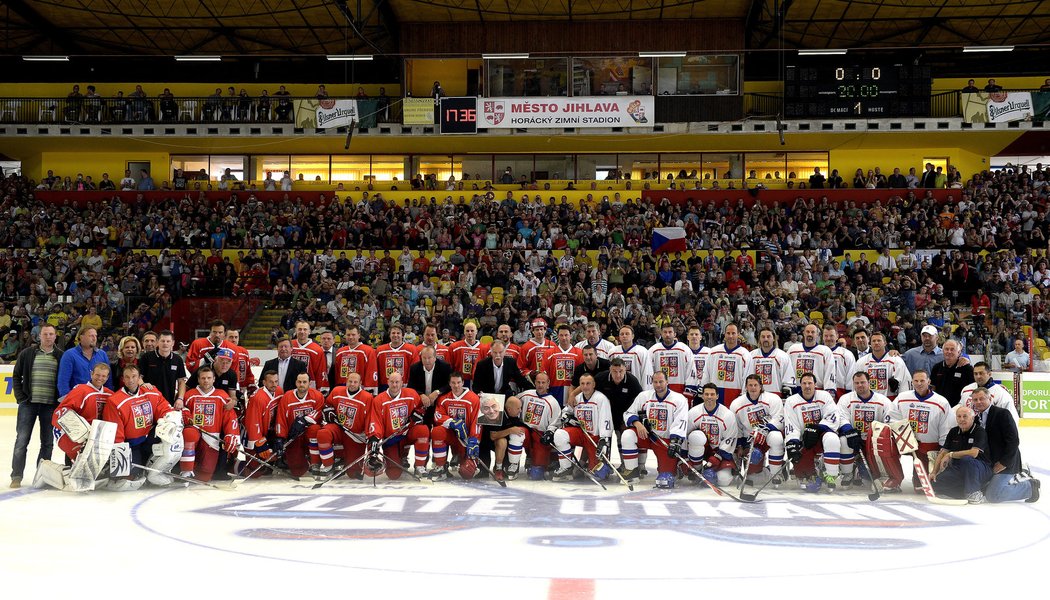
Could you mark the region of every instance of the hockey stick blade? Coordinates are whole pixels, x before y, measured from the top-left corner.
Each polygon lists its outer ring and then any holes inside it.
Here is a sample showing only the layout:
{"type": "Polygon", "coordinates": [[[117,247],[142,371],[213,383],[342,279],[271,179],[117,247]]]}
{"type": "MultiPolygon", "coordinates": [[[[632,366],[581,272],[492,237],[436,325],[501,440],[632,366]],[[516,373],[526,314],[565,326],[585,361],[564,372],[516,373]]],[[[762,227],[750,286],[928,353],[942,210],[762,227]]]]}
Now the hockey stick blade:
{"type": "Polygon", "coordinates": [[[928,501],[932,504],[958,506],[969,504],[967,500],[961,499],[944,498],[936,495],[929,478],[925,467],[914,453],[912,453],[914,469],[928,501]]]}
{"type": "Polygon", "coordinates": [[[231,491],[236,488],[232,484],[232,480],[229,482],[223,482],[230,485],[220,485],[215,483],[202,481],[177,475],[135,463],[131,463],[131,466],[147,471],[171,477],[176,480],[191,484],[209,487],[215,489],[226,491],[231,491]]]}
{"type": "Polygon", "coordinates": [[[622,484],[628,486],[629,492],[633,492],[634,488],[633,484],[627,481],[623,476],[611,463],[605,453],[597,453],[598,447],[596,443],[590,438],[590,435],[585,433],[584,435],[595,448],[597,457],[617,476],[622,484]]]}
{"type": "Polygon", "coordinates": [[[475,459],[477,465],[491,477],[503,488],[507,488],[506,482],[495,478],[492,472],[488,466],[484,462],[479,459],[475,459]]]}

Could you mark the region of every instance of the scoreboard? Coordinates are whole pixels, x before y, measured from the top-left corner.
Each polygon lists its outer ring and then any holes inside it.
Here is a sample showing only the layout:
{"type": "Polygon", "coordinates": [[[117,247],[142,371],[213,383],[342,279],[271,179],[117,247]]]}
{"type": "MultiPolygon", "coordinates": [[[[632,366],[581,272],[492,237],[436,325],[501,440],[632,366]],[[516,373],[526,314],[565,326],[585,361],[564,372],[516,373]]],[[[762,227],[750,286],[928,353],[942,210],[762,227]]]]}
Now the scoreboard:
{"type": "Polygon", "coordinates": [[[865,62],[815,59],[787,67],[785,78],[785,118],[929,117],[930,105],[931,76],[929,67],[885,62],[865,62]]]}

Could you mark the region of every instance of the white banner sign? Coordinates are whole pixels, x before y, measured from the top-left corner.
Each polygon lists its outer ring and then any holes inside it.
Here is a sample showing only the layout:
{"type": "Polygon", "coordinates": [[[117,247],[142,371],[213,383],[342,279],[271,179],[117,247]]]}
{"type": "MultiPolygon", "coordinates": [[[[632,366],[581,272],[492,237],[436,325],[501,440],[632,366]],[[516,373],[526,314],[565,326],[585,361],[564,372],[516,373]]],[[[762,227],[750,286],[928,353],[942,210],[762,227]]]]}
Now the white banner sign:
{"type": "Polygon", "coordinates": [[[336,100],[328,99],[324,99],[319,102],[319,105],[316,111],[317,128],[341,127],[348,126],[354,121],[358,120],[357,100],[349,99],[340,99],[336,100]]]}
{"type": "Polygon", "coordinates": [[[988,122],[1006,122],[1030,119],[1034,114],[1031,92],[1010,92],[1005,95],[1005,99],[1002,98],[1002,94],[991,94],[988,103],[988,122]]]}
{"type": "Polygon", "coordinates": [[[490,98],[481,100],[478,124],[479,128],[547,128],[652,127],[654,119],[654,98],[650,96],[600,96],[596,97],[553,98],[490,98]]]}

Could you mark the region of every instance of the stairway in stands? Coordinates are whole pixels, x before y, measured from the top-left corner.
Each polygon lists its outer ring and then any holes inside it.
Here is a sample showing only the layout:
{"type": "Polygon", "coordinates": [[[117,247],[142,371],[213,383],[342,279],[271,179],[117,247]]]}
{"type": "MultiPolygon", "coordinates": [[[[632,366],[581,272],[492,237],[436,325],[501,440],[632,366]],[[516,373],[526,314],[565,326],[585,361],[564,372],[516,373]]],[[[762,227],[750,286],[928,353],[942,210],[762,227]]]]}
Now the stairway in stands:
{"type": "Polygon", "coordinates": [[[247,349],[269,349],[272,329],[280,324],[281,319],[285,311],[281,309],[269,309],[265,308],[260,310],[250,321],[241,332],[240,345],[247,349]]]}

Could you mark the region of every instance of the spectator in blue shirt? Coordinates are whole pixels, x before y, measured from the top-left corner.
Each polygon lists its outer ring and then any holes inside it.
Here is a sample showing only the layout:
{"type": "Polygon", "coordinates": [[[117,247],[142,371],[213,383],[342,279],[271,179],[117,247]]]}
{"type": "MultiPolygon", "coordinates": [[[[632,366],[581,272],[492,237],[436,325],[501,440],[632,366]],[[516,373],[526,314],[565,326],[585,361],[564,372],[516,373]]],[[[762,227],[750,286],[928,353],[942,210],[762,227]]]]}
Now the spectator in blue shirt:
{"type": "Polygon", "coordinates": [[[139,172],[141,176],[136,188],[140,191],[154,191],[156,188],[153,180],[148,171],[144,169],[139,172]]]}
{"type": "MultiPolygon", "coordinates": [[[[78,338],[78,345],[63,354],[59,364],[57,385],[59,398],[66,396],[73,387],[88,382],[91,377],[91,371],[96,364],[109,364],[108,357],[105,352],[97,349],[97,330],[89,327],[80,331],[78,338]]],[[[112,372],[106,386],[112,388],[112,372]]]]}

